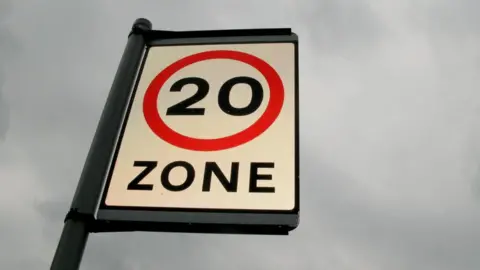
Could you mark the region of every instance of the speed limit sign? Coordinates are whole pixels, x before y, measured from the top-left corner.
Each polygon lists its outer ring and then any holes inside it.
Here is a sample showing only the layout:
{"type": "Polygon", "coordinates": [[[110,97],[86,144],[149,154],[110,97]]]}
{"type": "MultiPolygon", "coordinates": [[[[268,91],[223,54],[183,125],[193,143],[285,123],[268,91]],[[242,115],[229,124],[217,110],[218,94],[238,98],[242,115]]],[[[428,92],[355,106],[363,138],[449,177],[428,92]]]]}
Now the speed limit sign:
{"type": "MultiPolygon", "coordinates": [[[[166,39],[154,41],[146,48],[143,64],[139,71],[137,84],[132,93],[106,182],[100,207],[100,215],[121,219],[120,211],[127,216],[122,217],[129,220],[128,213],[143,213],[142,221],[177,222],[171,213],[214,213],[218,216],[229,213],[258,214],[298,214],[299,207],[298,120],[298,46],[296,34],[267,36],[250,36],[230,38],[214,37],[210,38],[166,39]]],[[[242,222],[250,223],[245,215],[242,222]]]]}

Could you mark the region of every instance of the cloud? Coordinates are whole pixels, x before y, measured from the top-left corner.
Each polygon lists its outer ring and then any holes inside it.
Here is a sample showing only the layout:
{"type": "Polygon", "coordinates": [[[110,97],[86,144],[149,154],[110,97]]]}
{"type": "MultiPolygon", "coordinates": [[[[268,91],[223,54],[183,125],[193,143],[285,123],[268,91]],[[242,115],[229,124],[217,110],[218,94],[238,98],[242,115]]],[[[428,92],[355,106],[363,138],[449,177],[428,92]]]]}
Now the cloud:
{"type": "MultiPolygon", "coordinates": [[[[67,210],[133,20],[138,17],[151,18],[155,28],[176,30],[257,27],[291,27],[300,34],[301,76],[301,157],[302,195],[301,226],[288,237],[170,234],[152,233],[116,233],[91,235],[81,269],[183,269],[188,268],[215,269],[373,269],[472,270],[480,267],[475,251],[479,250],[480,201],[474,187],[479,183],[480,145],[478,78],[479,34],[474,11],[477,4],[473,1],[409,1],[387,3],[383,1],[224,1],[183,1],[137,1],[76,1],[47,0],[41,3],[26,0],[0,3],[11,3],[10,15],[0,29],[0,58],[14,64],[4,71],[4,87],[0,93],[0,100],[8,99],[10,118],[8,138],[0,147],[0,178],[9,185],[0,191],[1,239],[0,250],[4,250],[0,263],[2,269],[36,269],[48,267],[58,240],[64,216],[67,210]]],[[[0,13],[8,9],[0,6],[0,13]]]]}
{"type": "Polygon", "coordinates": [[[11,9],[11,1],[5,1],[0,4],[0,70],[0,141],[5,140],[6,136],[9,126],[9,110],[8,103],[3,93],[3,89],[5,86],[5,73],[10,61],[12,56],[17,50],[14,39],[10,30],[6,25],[4,21],[6,17],[7,19],[11,9]]]}
{"type": "Polygon", "coordinates": [[[311,42],[315,45],[317,52],[324,54],[336,54],[345,55],[358,54],[362,49],[370,48],[380,41],[386,29],[379,17],[372,8],[368,1],[328,0],[322,1],[304,1],[296,7],[297,14],[299,23],[308,30],[306,34],[306,38],[311,38],[311,42]]]}
{"type": "Polygon", "coordinates": [[[3,96],[0,91],[0,140],[5,140],[9,125],[9,111],[8,104],[3,96]]]}

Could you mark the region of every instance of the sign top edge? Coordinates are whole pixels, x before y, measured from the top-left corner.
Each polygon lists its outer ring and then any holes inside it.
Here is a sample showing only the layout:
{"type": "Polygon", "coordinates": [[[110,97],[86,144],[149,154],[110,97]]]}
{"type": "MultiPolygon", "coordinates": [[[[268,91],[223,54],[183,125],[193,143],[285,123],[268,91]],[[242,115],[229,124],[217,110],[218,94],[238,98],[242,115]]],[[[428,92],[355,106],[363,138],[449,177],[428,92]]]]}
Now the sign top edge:
{"type": "Polygon", "coordinates": [[[220,38],[224,37],[247,36],[287,36],[296,35],[292,32],[291,28],[259,28],[257,29],[232,29],[210,30],[181,31],[154,30],[145,31],[144,34],[148,39],[170,39],[193,38],[220,38]]]}
{"type": "Polygon", "coordinates": [[[178,45],[188,45],[193,44],[197,45],[204,44],[220,44],[243,43],[258,43],[281,42],[289,42],[298,43],[298,36],[292,32],[290,28],[277,28],[275,29],[248,29],[226,30],[184,31],[185,32],[165,31],[154,30],[150,31],[145,31],[143,34],[147,42],[147,46],[178,45]]]}

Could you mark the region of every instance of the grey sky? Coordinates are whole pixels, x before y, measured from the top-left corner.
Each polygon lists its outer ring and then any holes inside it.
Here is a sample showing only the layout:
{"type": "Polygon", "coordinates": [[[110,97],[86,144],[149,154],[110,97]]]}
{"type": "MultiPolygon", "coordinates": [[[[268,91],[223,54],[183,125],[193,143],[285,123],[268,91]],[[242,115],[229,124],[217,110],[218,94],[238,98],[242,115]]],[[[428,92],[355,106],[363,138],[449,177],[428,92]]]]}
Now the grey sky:
{"type": "Polygon", "coordinates": [[[300,227],[288,237],[167,234],[155,233],[126,233],[94,235],[90,238],[82,266],[84,270],[189,269],[246,269],[417,270],[480,270],[480,98],[480,20],[477,15],[480,4],[473,0],[350,1],[346,0],[184,1],[105,1],[20,0],[0,2],[0,101],[8,103],[10,110],[9,125],[2,119],[4,104],[0,109],[0,133],[9,127],[5,141],[0,141],[0,178],[5,185],[0,191],[0,269],[47,269],[49,265],[104,102],[127,38],[129,28],[136,17],[148,17],[156,28],[177,30],[264,27],[291,27],[300,35],[301,73],[301,151],[302,203],[300,227]]]}

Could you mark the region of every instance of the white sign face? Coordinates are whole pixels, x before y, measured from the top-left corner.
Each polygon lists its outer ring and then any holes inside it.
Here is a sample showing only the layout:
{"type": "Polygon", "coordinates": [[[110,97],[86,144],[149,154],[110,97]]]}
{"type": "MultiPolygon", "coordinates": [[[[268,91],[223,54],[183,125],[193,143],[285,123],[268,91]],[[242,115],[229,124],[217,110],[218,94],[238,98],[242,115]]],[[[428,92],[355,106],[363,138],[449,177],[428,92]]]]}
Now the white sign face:
{"type": "Polygon", "coordinates": [[[133,207],[224,210],[293,210],[296,206],[296,117],[296,49],[294,43],[279,43],[155,46],[149,49],[146,58],[126,121],[126,125],[111,170],[111,176],[105,187],[105,207],[133,207]]]}

